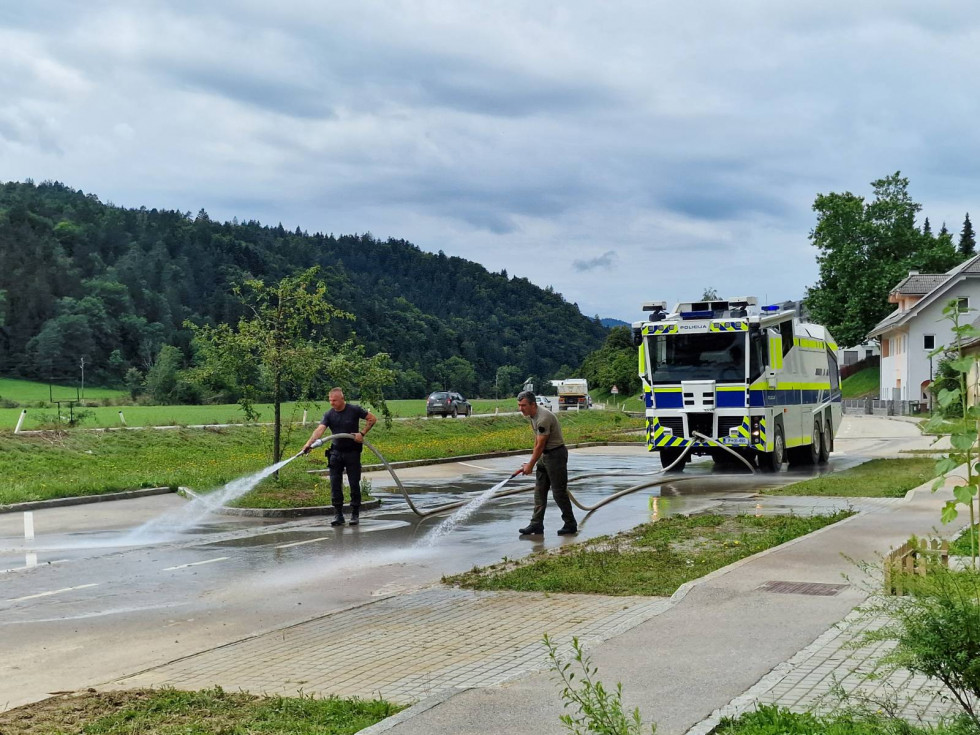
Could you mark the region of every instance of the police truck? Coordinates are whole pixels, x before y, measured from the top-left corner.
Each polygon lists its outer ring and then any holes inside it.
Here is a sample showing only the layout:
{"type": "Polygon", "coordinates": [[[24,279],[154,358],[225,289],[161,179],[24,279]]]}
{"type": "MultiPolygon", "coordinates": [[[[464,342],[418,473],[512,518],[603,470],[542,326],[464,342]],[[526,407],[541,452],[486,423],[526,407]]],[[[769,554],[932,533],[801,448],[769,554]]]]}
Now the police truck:
{"type": "Polygon", "coordinates": [[[668,313],[665,302],[644,303],[648,319],[632,323],[633,342],[637,348],[646,409],[646,442],[649,451],[659,452],[662,466],[679,471],[692,456],[709,455],[718,463],[743,459],[768,471],[778,471],[786,460],[793,466],[827,462],[843,415],[836,343],[825,327],[800,320],[795,310],[775,305],[759,306],[757,297],[679,303],[668,313]]]}

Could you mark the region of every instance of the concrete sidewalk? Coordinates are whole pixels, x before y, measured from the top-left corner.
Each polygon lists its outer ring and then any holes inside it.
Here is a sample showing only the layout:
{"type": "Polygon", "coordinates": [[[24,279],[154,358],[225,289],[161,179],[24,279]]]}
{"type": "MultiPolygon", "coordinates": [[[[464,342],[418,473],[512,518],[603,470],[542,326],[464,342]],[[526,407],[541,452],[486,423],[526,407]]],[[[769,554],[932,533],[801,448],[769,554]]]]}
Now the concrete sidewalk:
{"type": "MultiPolygon", "coordinates": [[[[722,714],[737,714],[763,700],[801,709],[820,703],[837,683],[858,683],[853,673],[872,664],[867,652],[850,651],[841,645],[865,623],[851,613],[877,584],[865,578],[856,561],[874,562],[913,534],[951,536],[964,524],[940,527],[939,510],[951,492],[931,493],[926,485],[902,500],[863,502],[860,513],[844,522],[737,563],[683,586],[672,598],[651,598],[468,592],[439,586],[391,597],[198,654],[109,683],[102,688],[171,685],[183,688],[214,686],[263,693],[377,696],[417,705],[369,730],[406,735],[441,733],[561,733],[562,702],[540,639],[546,632],[567,651],[573,635],[584,642],[607,687],[622,682],[626,708],[640,707],[646,721],[656,721],[660,735],[709,732],[722,714]]],[[[926,682],[895,682],[913,695],[908,705],[934,718],[946,709],[926,682]]]]}

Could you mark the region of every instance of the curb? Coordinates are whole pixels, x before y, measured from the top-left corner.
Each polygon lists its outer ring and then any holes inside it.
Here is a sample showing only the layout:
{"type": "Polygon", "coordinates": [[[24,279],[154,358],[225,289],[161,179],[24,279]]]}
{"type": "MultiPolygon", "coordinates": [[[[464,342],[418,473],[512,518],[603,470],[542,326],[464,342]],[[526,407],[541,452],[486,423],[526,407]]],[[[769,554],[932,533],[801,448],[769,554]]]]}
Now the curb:
{"type": "Polygon", "coordinates": [[[137,498],[178,492],[178,488],[168,487],[153,488],[121,491],[120,492],[36,501],[31,501],[6,505],[0,505],[0,513],[28,511],[40,509],[61,507],[137,498]]]}

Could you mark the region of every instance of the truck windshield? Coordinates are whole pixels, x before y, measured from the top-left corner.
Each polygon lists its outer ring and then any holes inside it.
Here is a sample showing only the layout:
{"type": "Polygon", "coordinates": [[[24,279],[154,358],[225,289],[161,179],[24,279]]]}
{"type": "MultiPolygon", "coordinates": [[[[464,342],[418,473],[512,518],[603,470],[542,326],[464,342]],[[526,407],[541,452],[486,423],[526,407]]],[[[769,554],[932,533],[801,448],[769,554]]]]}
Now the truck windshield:
{"type": "Polygon", "coordinates": [[[719,333],[677,334],[657,335],[649,338],[651,369],[651,380],[653,384],[675,383],[687,380],[713,380],[721,382],[741,382],[745,380],[745,345],[747,332],[725,332],[719,333]]]}

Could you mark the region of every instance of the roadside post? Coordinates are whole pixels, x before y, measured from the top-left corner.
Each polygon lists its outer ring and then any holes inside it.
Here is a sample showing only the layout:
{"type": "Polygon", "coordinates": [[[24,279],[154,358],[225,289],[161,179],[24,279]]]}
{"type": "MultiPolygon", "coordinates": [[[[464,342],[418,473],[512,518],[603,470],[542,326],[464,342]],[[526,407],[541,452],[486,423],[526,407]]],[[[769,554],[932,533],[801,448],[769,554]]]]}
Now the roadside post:
{"type": "Polygon", "coordinates": [[[613,401],[614,405],[618,406],[618,404],[615,399],[615,397],[619,394],[618,388],[615,384],[611,387],[610,392],[614,399],[613,401]]]}

